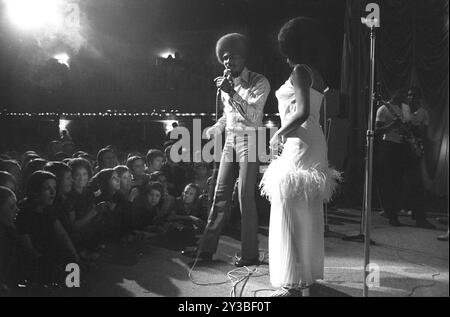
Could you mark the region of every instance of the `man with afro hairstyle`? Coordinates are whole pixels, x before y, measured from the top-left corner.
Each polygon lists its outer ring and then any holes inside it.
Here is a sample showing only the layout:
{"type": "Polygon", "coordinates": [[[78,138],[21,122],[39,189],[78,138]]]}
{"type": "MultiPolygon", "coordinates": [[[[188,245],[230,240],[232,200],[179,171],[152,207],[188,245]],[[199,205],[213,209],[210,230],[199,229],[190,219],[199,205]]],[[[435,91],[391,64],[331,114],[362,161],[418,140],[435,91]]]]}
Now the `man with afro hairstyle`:
{"type": "Polygon", "coordinates": [[[225,68],[224,75],[215,79],[223,109],[223,115],[214,126],[208,129],[206,133],[208,137],[218,137],[225,132],[226,139],[219,168],[213,201],[205,231],[197,249],[190,251],[185,251],[183,255],[209,260],[216,251],[221,232],[230,211],[230,203],[237,178],[239,178],[239,201],[242,213],[241,258],[234,265],[240,267],[259,263],[258,240],[258,216],[255,199],[255,190],[259,169],[259,163],[257,157],[257,129],[262,127],[263,112],[266,101],[270,91],[270,85],[267,79],[262,75],[251,71],[245,66],[249,55],[249,42],[243,34],[231,33],[220,38],[216,45],[216,53],[218,60],[225,68]]]}

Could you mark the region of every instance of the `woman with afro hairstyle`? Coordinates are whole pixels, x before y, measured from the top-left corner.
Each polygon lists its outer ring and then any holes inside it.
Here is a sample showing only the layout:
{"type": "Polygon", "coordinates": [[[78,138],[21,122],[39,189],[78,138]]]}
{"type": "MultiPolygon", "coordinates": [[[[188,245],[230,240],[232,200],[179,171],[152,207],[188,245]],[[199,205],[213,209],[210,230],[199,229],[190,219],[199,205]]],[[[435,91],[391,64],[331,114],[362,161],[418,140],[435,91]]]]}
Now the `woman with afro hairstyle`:
{"type": "Polygon", "coordinates": [[[272,285],[278,288],[271,296],[308,296],[309,286],[319,279],[323,279],[324,261],[324,232],[323,203],[329,200],[336,186],[340,174],[329,167],[327,156],[327,144],[319,122],[321,108],[324,97],[324,81],[319,70],[323,64],[321,58],[324,48],[321,42],[322,37],[320,25],[314,19],[300,17],[289,21],[281,29],[278,36],[279,47],[292,69],[292,73],[286,82],[276,93],[281,121],[281,127],[270,141],[271,148],[277,151],[280,144],[284,144],[282,154],[273,160],[266,171],[261,182],[262,192],[270,199],[271,207],[269,234],[269,257],[270,277],[272,285]]]}

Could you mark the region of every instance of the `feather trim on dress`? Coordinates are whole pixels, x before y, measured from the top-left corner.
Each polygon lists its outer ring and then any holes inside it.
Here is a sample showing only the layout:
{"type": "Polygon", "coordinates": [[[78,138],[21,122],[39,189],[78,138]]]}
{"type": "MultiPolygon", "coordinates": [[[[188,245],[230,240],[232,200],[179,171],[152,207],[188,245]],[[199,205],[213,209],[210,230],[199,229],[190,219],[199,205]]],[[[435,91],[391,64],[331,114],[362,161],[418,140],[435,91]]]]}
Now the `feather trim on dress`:
{"type": "Polygon", "coordinates": [[[267,197],[271,201],[274,199],[284,199],[296,197],[303,199],[313,199],[319,194],[325,202],[329,202],[336,190],[339,182],[342,180],[341,173],[331,168],[319,169],[317,165],[307,168],[303,167],[302,165],[298,166],[279,157],[271,162],[262,179],[259,186],[261,190],[262,195],[267,197]]]}

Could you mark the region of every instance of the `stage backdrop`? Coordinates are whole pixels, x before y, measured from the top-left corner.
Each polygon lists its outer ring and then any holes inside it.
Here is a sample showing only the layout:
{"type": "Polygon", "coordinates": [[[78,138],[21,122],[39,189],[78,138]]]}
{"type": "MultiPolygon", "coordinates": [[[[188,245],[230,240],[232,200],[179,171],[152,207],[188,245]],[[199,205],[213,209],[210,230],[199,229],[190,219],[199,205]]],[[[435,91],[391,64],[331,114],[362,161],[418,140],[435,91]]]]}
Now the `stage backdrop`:
{"type": "Polygon", "coordinates": [[[361,23],[361,17],[366,16],[365,8],[367,3],[374,2],[379,4],[381,11],[381,28],[377,29],[377,51],[376,55],[377,81],[381,82],[382,93],[387,97],[398,88],[407,88],[413,85],[421,87],[424,93],[424,103],[430,115],[430,125],[425,146],[426,153],[423,163],[423,174],[427,190],[439,196],[446,196],[448,191],[448,110],[449,106],[448,73],[448,36],[449,32],[448,17],[448,0],[422,0],[418,1],[400,0],[367,1],[362,0],[347,0],[345,20],[345,32],[343,50],[341,89],[343,94],[346,113],[353,127],[349,135],[347,164],[345,170],[346,182],[345,191],[353,197],[362,197],[364,169],[365,139],[368,115],[369,51],[369,29],[361,23]]]}

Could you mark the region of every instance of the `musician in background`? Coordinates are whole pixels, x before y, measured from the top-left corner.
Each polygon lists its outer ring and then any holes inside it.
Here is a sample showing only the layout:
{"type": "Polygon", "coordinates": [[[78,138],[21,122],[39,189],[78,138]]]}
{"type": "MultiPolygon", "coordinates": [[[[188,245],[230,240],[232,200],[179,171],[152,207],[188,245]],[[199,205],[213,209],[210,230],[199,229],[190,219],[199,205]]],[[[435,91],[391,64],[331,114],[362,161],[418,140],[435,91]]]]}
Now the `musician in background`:
{"type": "Polygon", "coordinates": [[[406,96],[404,90],[398,90],[394,94],[390,101],[382,105],[378,110],[376,116],[376,128],[375,133],[378,140],[375,150],[375,176],[378,187],[382,205],[386,216],[392,226],[401,226],[397,216],[401,206],[401,190],[403,176],[405,171],[404,167],[407,160],[408,146],[404,140],[402,133],[402,126],[411,120],[411,112],[409,107],[404,101],[406,96]]]}
{"type": "MultiPolygon", "coordinates": [[[[425,192],[421,172],[421,166],[422,158],[421,153],[411,153],[410,150],[407,154],[407,159],[405,167],[404,183],[403,184],[406,194],[404,204],[405,210],[412,210],[412,216],[416,221],[417,228],[418,227],[429,229],[435,229],[437,228],[426,220],[425,199],[425,192]]],[[[408,105],[411,112],[410,126],[412,132],[417,140],[422,141],[426,139],[429,122],[429,116],[427,111],[422,105],[422,92],[420,88],[416,87],[412,87],[408,90],[407,97],[408,105]]]]}

